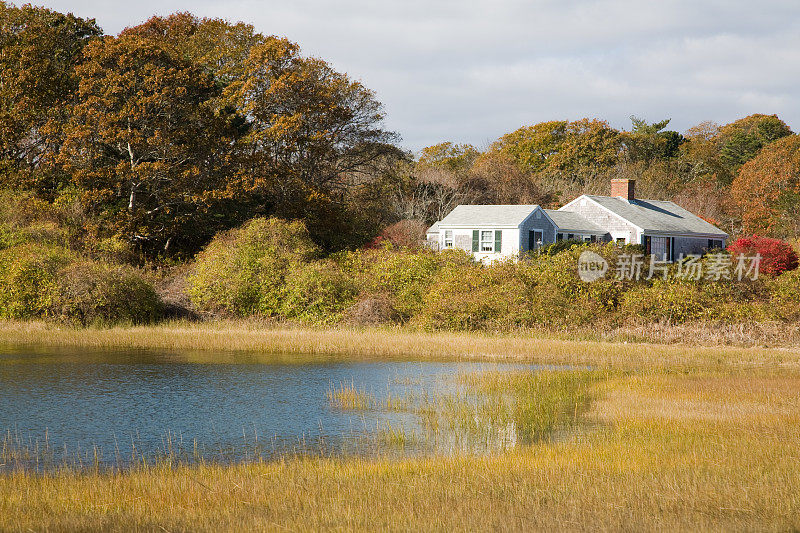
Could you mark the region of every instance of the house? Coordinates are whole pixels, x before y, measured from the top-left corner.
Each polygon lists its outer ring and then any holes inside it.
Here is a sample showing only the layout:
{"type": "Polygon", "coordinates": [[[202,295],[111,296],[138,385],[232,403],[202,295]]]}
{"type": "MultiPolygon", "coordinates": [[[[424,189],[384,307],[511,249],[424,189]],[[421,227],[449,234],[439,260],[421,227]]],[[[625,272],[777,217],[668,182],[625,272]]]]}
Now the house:
{"type": "Polygon", "coordinates": [[[682,255],[701,254],[710,249],[723,248],[728,237],[726,233],[705,220],[670,201],[638,199],[635,195],[635,180],[617,179],[611,181],[611,196],[583,195],[561,207],[558,211],[574,213],[607,230],[608,234],[606,240],[622,243],[644,244],[646,254],[653,254],[666,260],[673,261],[682,255]]]}
{"type": "Polygon", "coordinates": [[[493,261],[502,257],[511,257],[560,240],[577,239],[589,242],[614,242],[620,244],[643,244],[647,252],[671,261],[683,254],[699,254],[710,249],[724,247],[728,235],[708,222],[670,201],[645,200],[635,198],[635,180],[611,180],[611,196],[582,195],[557,210],[544,209],[537,205],[459,205],[449,214],[430,228],[427,233],[428,241],[437,249],[459,248],[471,252],[476,259],[483,261],[493,261]]]}
{"type": "Polygon", "coordinates": [[[454,248],[470,251],[477,260],[493,261],[501,257],[517,256],[522,252],[529,250],[544,238],[537,226],[536,221],[544,216],[539,205],[459,205],[434,226],[438,226],[438,249],[442,250],[454,248]]]}

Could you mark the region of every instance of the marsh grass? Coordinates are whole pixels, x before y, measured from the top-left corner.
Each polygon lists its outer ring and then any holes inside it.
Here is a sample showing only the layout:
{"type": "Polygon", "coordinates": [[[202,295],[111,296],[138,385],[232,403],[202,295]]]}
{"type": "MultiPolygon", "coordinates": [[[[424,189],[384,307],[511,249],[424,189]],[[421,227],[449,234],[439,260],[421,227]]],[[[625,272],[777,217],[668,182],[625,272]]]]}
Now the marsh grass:
{"type": "MultiPolygon", "coordinates": [[[[585,381],[597,397],[582,416],[599,424],[561,439],[549,439],[494,455],[459,454],[448,457],[335,459],[296,457],[229,466],[206,463],[191,465],[150,464],[124,472],[80,472],[64,470],[43,475],[18,471],[4,476],[0,485],[0,530],[223,531],[297,529],[463,530],[797,530],[800,525],[800,477],[797,473],[797,458],[800,453],[800,376],[776,369],[729,371],[612,373],[585,381]]],[[[478,385],[501,390],[504,382],[520,390],[538,390],[536,384],[516,384],[517,376],[488,377],[478,385]]],[[[399,444],[403,438],[386,436],[399,444]]]]}
{"type": "MultiPolygon", "coordinates": [[[[800,530],[800,476],[796,465],[800,452],[800,375],[797,349],[664,346],[545,339],[352,330],[311,332],[307,338],[291,330],[246,332],[236,346],[291,347],[295,352],[333,357],[350,343],[356,357],[499,358],[576,366],[570,376],[491,373],[460,378],[465,390],[444,401],[420,395],[393,400],[404,409],[430,407],[432,424],[447,424],[448,409],[465,427],[483,415],[516,432],[527,425],[532,444],[512,446],[502,453],[336,458],[288,455],[274,461],[254,460],[246,464],[148,462],[123,472],[64,469],[42,473],[19,469],[0,475],[0,530],[221,531],[264,530],[569,530],[800,530]],[[469,395],[478,391],[486,399],[483,407],[469,395]]],[[[230,326],[192,336],[192,327],[180,326],[173,341],[165,331],[125,329],[82,341],[68,329],[40,337],[72,345],[99,342],[181,346],[185,343],[212,344],[234,337],[230,326]],[[153,336],[146,343],[134,336],[151,331],[153,336]]],[[[382,436],[387,447],[414,448],[407,428],[391,424],[382,436]]],[[[34,339],[37,331],[15,324],[0,337],[34,339]]]]}
{"type": "Polygon", "coordinates": [[[357,389],[353,383],[347,385],[343,383],[328,390],[326,394],[328,402],[334,408],[345,410],[366,410],[375,408],[377,401],[374,395],[363,390],[357,389]]]}
{"type": "Polygon", "coordinates": [[[272,326],[262,323],[241,321],[205,323],[177,322],[145,327],[71,328],[40,322],[0,322],[0,346],[58,349],[80,348],[88,359],[93,350],[154,350],[173,353],[183,360],[202,363],[267,362],[302,363],[339,360],[465,360],[534,362],[542,364],[624,368],[635,369],[716,368],[720,366],[757,366],[776,364],[789,368],[800,368],[800,347],[795,346],[777,349],[760,346],[699,346],[690,342],[697,336],[686,330],[680,330],[684,344],[651,344],[644,342],[607,342],[603,336],[593,340],[580,340],[580,335],[568,334],[550,336],[532,333],[507,334],[425,332],[397,328],[377,329],[308,329],[272,326]]]}

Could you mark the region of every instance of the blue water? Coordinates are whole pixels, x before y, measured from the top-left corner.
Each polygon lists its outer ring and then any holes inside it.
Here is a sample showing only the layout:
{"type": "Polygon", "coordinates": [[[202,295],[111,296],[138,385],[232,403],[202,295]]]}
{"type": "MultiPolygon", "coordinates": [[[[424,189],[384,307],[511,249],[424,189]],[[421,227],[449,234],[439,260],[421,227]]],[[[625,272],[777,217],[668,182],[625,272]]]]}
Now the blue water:
{"type": "Polygon", "coordinates": [[[55,462],[67,459],[91,462],[96,454],[101,464],[125,466],[135,457],[174,454],[186,458],[237,461],[292,452],[319,454],[368,453],[375,450],[375,435],[384,427],[413,427],[416,422],[413,413],[386,412],[381,410],[345,411],[331,406],[326,396],[330,389],[351,384],[380,398],[420,393],[433,394],[451,392],[459,374],[488,370],[517,369],[521,366],[462,362],[258,362],[258,357],[226,355],[223,363],[187,362],[193,359],[177,353],[102,351],[85,352],[0,349],[0,437],[30,449],[46,450],[55,462]]]}

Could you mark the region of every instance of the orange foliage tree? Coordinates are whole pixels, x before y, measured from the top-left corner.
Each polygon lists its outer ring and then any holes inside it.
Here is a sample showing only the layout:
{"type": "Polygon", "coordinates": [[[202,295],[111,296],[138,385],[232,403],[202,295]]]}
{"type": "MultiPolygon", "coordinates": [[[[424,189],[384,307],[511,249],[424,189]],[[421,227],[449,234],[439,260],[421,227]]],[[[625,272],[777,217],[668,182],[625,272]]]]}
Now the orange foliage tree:
{"type": "Polygon", "coordinates": [[[795,238],[800,236],[800,219],[797,214],[800,209],[800,135],[791,135],[765,146],[757,156],[742,166],[732,185],[732,195],[741,212],[744,230],[749,233],[754,233],[782,238],[795,238]]]}

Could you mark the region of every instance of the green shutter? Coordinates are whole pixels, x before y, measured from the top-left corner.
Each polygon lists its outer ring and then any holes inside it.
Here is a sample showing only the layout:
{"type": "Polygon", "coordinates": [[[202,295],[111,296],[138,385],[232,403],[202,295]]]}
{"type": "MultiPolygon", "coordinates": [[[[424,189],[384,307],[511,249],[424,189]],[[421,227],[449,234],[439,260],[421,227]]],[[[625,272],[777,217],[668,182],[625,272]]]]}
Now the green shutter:
{"type": "Polygon", "coordinates": [[[474,252],[478,252],[479,250],[479,231],[477,230],[473,230],[472,239],[472,251],[474,252]]]}
{"type": "Polygon", "coordinates": [[[494,237],[495,235],[494,246],[494,252],[496,253],[500,253],[502,249],[501,247],[502,241],[502,231],[500,230],[495,230],[494,237]]]}

